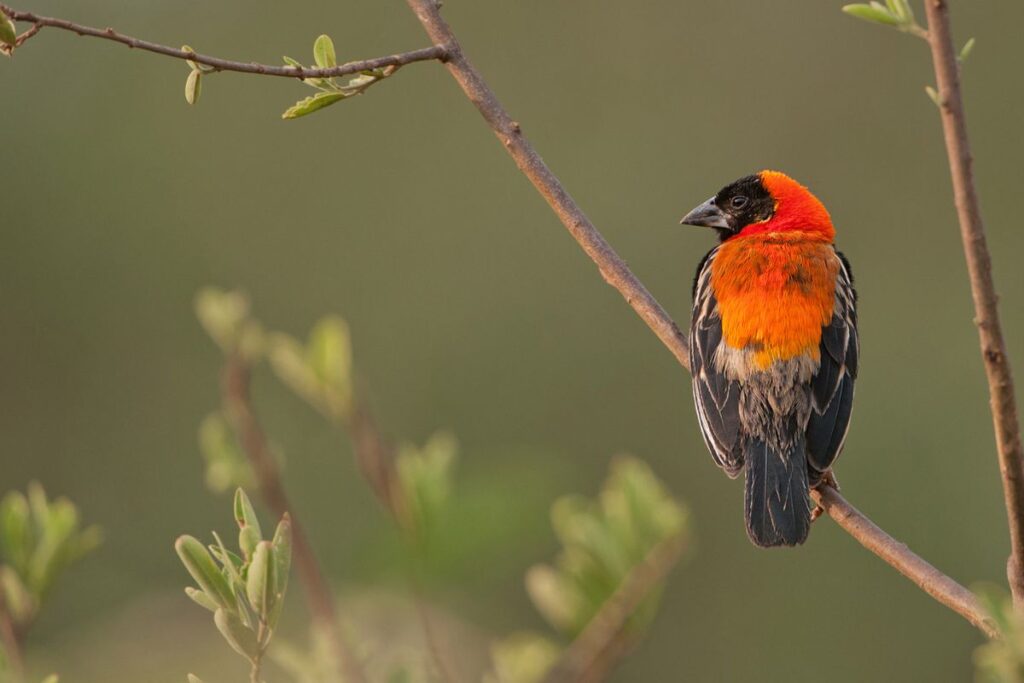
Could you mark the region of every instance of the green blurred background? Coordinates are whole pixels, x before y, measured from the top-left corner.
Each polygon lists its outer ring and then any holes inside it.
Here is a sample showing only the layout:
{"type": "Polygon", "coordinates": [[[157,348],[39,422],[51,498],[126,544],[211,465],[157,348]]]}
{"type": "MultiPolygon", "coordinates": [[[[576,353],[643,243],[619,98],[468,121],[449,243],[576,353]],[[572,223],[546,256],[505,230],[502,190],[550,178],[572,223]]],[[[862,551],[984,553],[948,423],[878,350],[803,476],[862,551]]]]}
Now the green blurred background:
{"type": "MultiPolygon", "coordinates": [[[[469,623],[481,639],[543,625],[522,590],[522,571],[556,549],[546,514],[559,493],[596,491],[612,455],[626,450],[644,458],[693,511],[696,546],[673,576],[651,636],[615,676],[618,681],[882,680],[964,681],[980,635],[825,521],[799,551],[764,552],[751,547],[741,527],[742,488],[715,469],[699,437],[685,372],[599,275],[518,171],[442,68],[415,64],[361,98],[296,122],[281,122],[279,112],[308,91],[297,83],[239,75],[210,76],[196,109],[183,103],[184,64],[48,29],[0,66],[3,206],[0,276],[4,378],[0,385],[0,489],[21,488],[32,478],[76,501],[107,532],[106,544],[65,579],[34,633],[29,657],[73,681],[180,681],[189,669],[233,681],[242,671],[204,615],[180,594],[186,578],[170,547],[176,535],[228,529],[228,501],[205,491],[196,441],[197,422],[216,405],[220,354],[193,319],[193,294],[205,284],[243,288],[266,324],[300,335],[323,313],[340,312],[352,325],[358,371],[389,434],[421,442],[437,428],[450,428],[462,442],[458,481],[465,522],[431,599],[469,623]]],[[[693,268],[714,239],[708,232],[676,226],[679,215],[734,178],[764,167],[783,169],[811,186],[830,209],[861,292],[862,369],[853,426],[837,473],[851,501],[933,563],[962,581],[1002,580],[1008,544],[986,392],[936,110],[922,90],[932,80],[928,52],[918,40],[844,17],[839,2],[446,0],[445,12],[468,52],[563,182],[660,301],[685,325],[693,268]]],[[[426,45],[420,26],[401,0],[71,2],[37,0],[19,7],[229,57],[277,63],[283,53],[306,61],[314,36],[330,32],[344,61],[426,45]]],[[[1007,338],[1018,376],[1024,378],[1024,278],[1017,262],[1024,246],[1019,217],[1022,3],[954,2],[955,35],[979,40],[965,73],[969,119],[1007,338]]],[[[288,459],[287,482],[332,578],[348,598],[402,590],[393,530],[355,470],[346,440],[263,372],[256,377],[257,406],[288,459]]]]}

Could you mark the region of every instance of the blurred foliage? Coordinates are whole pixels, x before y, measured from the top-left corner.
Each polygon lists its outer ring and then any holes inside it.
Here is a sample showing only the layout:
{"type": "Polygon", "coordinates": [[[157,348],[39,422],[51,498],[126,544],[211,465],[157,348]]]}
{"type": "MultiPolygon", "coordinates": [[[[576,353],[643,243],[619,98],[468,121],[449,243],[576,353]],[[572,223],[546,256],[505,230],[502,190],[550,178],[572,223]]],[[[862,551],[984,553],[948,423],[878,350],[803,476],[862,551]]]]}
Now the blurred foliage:
{"type": "MultiPolygon", "coordinates": [[[[596,499],[592,500],[579,496],[564,496],[554,503],[551,515],[553,528],[563,548],[552,565],[536,565],[526,575],[527,590],[536,608],[558,632],[571,638],[578,636],[623,584],[632,570],[663,544],[684,538],[688,527],[688,514],[684,506],[667,493],[663,485],[645,463],[631,456],[620,456],[613,461],[609,475],[596,499]]],[[[529,633],[519,633],[497,643],[492,652],[494,671],[488,681],[495,683],[537,683],[557,660],[560,648],[545,637],[529,633]]],[[[639,639],[657,612],[662,587],[660,583],[647,587],[647,595],[623,627],[632,643],[639,639]]]]}
{"type": "Polygon", "coordinates": [[[205,546],[193,536],[182,536],[175,542],[175,549],[181,561],[198,586],[184,589],[189,598],[211,612],[217,629],[233,650],[250,662],[257,680],[263,656],[273,637],[281,611],[288,582],[291,560],[291,523],[286,515],[279,523],[271,540],[265,540],[253,507],[243,489],[237,489],[234,501],[234,517],[239,529],[238,542],[241,555],[228,550],[216,533],[214,545],[205,546]]]}
{"type": "Polygon", "coordinates": [[[99,546],[102,536],[99,526],[82,527],[77,507],[66,498],[48,499],[42,486],[34,481],[28,487],[26,495],[16,491],[8,493],[0,503],[0,588],[3,606],[19,632],[25,632],[33,622],[55,583],[70,566],[99,546]]]}
{"type": "Polygon", "coordinates": [[[404,529],[416,543],[427,544],[443,531],[441,524],[445,507],[449,500],[452,488],[452,476],[454,464],[458,453],[458,443],[451,434],[440,432],[431,437],[421,448],[407,442],[401,445],[395,463],[399,496],[399,521],[404,529]]]}
{"type": "Polygon", "coordinates": [[[980,683],[1024,683],[1024,613],[1014,607],[1012,599],[1004,588],[993,585],[986,585],[976,591],[1000,631],[1000,638],[989,641],[977,648],[973,654],[976,667],[976,680],[980,683]]]}

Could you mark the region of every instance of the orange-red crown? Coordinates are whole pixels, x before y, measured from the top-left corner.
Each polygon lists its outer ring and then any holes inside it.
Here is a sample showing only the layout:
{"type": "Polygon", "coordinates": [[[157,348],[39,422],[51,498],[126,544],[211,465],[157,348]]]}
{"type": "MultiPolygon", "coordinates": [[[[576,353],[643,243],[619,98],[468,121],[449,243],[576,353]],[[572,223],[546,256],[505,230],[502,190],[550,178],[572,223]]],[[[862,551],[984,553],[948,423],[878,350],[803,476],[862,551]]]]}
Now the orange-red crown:
{"type": "Polygon", "coordinates": [[[830,242],[834,239],[835,231],[829,213],[822,203],[803,185],[781,172],[772,170],[763,170],[758,175],[763,185],[775,202],[775,212],[770,220],[750,225],[741,230],[740,235],[747,235],[771,232],[800,232],[819,237],[830,242]]]}

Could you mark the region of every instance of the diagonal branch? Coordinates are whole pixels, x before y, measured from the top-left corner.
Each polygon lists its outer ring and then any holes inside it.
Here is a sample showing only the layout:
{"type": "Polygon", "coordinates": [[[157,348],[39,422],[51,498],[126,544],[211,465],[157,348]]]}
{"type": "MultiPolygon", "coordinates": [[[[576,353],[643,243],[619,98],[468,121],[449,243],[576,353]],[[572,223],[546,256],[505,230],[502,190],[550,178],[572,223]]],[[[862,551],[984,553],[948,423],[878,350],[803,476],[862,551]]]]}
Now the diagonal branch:
{"type": "Polygon", "coordinates": [[[366,679],[344,636],[335,606],[334,596],[320,567],[312,546],[285,492],[278,467],[270,450],[265,434],[252,409],[249,388],[252,369],[236,354],[230,354],[227,359],[221,376],[222,396],[225,411],[251,464],[261,496],[277,517],[291,516],[294,556],[296,567],[306,594],[309,610],[314,620],[327,634],[345,680],[354,683],[364,683],[366,679]]]}
{"type": "Polygon", "coordinates": [[[311,68],[260,64],[251,62],[239,62],[201,54],[140,39],[120,33],[111,28],[96,28],[75,23],[67,20],[43,16],[28,12],[16,11],[0,3],[0,10],[13,20],[31,23],[32,27],[18,38],[17,45],[21,45],[45,26],[72,32],[78,35],[99,38],[123,44],[128,47],[205,65],[216,71],[225,71],[301,79],[338,77],[390,66],[399,67],[421,61],[445,60],[446,56],[445,50],[437,46],[371,59],[350,62],[329,68],[311,68]]]}
{"type": "MultiPolygon", "coordinates": [[[[689,370],[687,341],[678,327],[593,225],[547,166],[475,68],[464,55],[453,32],[440,13],[440,6],[436,0],[406,0],[433,42],[446,48],[448,55],[446,67],[523,172],[598,268],[605,280],[619,291],[629,304],[683,365],[689,370]]],[[[984,611],[968,590],[924,561],[850,505],[833,489],[825,489],[823,494],[827,513],[866,547],[942,603],[960,614],[991,637],[995,631],[987,624],[984,611]]]]}
{"type": "Polygon", "coordinates": [[[969,274],[982,355],[989,387],[990,402],[1010,530],[1011,550],[1007,573],[1015,604],[1024,605],[1024,461],[1013,380],[998,313],[998,297],[995,291],[990,258],[973,175],[972,159],[960,86],[959,67],[951,33],[947,0],[925,0],[928,22],[928,41],[930,45],[939,94],[940,113],[952,180],[955,202],[969,274]]]}

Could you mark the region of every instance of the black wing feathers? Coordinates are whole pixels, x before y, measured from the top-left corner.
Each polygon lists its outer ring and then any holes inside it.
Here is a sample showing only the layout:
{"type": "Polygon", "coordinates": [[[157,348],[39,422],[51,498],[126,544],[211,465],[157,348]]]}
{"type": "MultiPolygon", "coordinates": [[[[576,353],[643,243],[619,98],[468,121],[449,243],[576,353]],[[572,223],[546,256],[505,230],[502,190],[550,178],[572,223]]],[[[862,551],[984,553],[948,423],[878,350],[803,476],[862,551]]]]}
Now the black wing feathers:
{"type": "Polygon", "coordinates": [[[743,468],[743,456],[739,439],[740,430],[739,409],[740,388],[737,382],[728,380],[715,366],[712,358],[722,339],[722,327],[715,298],[710,287],[710,265],[716,250],[712,250],[702,261],[694,282],[694,304],[690,335],[690,357],[694,397],[701,429],[705,442],[715,461],[731,477],[737,476],[743,468]]]}
{"type": "Polygon", "coordinates": [[[842,449],[851,415],[854,387],[858,366],[859,344],[857,335],[856,296],[848,263],[843,255],[839,254],[842,265],[837,279],[835,306],[831,323],[823,328],[820,349],[820,368],[812,383],[812,409],[806,432],[807,460],[813,471],[811,485],[816,483],[832,464],[842,449]]]}

